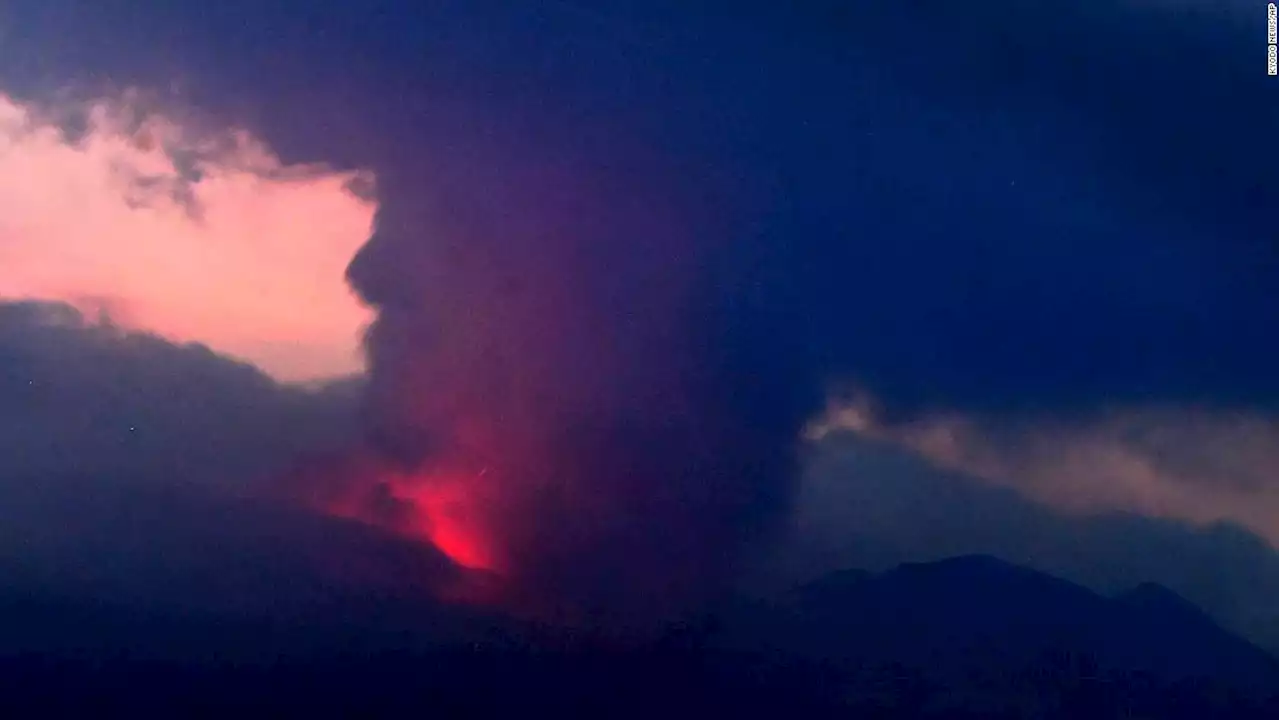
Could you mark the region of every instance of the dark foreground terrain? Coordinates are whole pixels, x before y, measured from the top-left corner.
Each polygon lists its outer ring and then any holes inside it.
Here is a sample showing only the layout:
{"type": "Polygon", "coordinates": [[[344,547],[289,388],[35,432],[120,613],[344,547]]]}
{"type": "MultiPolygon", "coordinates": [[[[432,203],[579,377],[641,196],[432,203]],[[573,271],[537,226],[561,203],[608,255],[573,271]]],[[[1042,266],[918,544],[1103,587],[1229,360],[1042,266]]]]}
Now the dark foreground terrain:
{"type": "Polygon", "coordinates": [[[388,600],[353,605],[330,623],[158,612],[9,592],[0,601],[0,717],[480,717],[654,717],[1059,718],[1271,718],[1276,712],[1276,659],[1217,627],[1194,607],[1159,586],[1145,586],[1111,599],[1048,576],[979,556],[900,567],[879,576],[853,571],[829,576],[772,602],[734,602],[697,621],[672,627],[655,640],[624,645],[596,634],[520,627],[459,617],[454,627],[481,628],[467,642],[439,629],[451,619],[388,600]]]}

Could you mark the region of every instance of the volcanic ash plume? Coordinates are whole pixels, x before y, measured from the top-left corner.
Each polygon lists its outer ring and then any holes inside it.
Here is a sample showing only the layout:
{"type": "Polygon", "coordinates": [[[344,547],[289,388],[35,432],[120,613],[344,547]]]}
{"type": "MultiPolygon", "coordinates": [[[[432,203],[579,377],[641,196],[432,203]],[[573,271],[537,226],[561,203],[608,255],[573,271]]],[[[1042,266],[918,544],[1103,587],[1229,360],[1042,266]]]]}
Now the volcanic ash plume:
{"type": "Polygon", "coordinates": [[[676,201],[672,174],[657,170],[500,151],[483,144],[438,159],[430,170],[382,177],[376,233],[347,271],[353,287],[379,314],[367,337],[370,373],[367,409],[376,461],[333,492],[330,508],[427,539],[460,566],[489,571],[500,577],[510,604],[540,612],[643,613],[674,611],[712,591],[724,580],[743,550],[785,507],[794,438],[812,403],[797,403],[762,365],[765,354],[729,321],[748,312],[708,289],[709,264],[722,250],[706,214],[676,201]]]}

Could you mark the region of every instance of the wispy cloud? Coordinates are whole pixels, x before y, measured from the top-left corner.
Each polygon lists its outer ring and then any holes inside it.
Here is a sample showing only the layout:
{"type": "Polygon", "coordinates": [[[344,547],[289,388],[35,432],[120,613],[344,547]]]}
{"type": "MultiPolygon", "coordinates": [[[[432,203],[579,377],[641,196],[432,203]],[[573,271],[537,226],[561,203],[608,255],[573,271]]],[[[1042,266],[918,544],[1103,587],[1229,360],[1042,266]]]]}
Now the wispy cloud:
{"type": "Polygon", "coordinates": [[[934,413],[903,422],[882,422],[866,398],[834,403],[824,417],[810,425],[808,436],[814,439],[841,430],[906,447],[937,465],[1017,490],[1029,497],[1065,511],[1077,513],[1120,511],[1177,519],[1196,524],[1232,522],[1277,545],[1277,485],[1275,481],[1278,430],[1275,419],[1245,412],[1176,406],[1129,407],[1100,412],[1087,419],[1002,419],[963,413],[934,413]]]}

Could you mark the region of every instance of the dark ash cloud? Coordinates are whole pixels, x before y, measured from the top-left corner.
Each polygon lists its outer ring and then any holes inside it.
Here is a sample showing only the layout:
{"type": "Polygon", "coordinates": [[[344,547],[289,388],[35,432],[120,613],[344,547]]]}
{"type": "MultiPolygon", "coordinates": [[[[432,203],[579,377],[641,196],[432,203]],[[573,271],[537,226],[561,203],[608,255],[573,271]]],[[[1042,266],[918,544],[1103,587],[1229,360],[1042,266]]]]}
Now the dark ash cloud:
{"type": "Polygon", "coordinates": [[[442,109],[400,105],[416,122],[415,159],[384,157],[377,234],[351,265],[352,284],[381,314],[369,337],[374,434],[384,449],[432,484],[436,466],[461,466],[490,497],[476,526],[510,552],[525,585],[556,596],[618,590],[607,602],[704,590],[789,509],[797,435],[833,383],[850,382],[872,395],[887,423],[946,407],[982,414],[1072,415],[1121,402],[1188,401],[1256,408],[1271,397],[1270,366],[1258,351],[1260,299],[1271,291],[1248,262],[1271,220],[1259,186],[1268,184],[1240,138],[1265,136],[1260,90],[1227,21],[1199,32],[1177,11],[1055,12],[1011,2],[1011,14],[913,9],[830,11],[830,35],[810,47],[786,44],[812,33],[811,17],[793,16],[766,41],[751,18],[707,36],[706,55],[695,63],[677,38],[640,64],[577,38],[567,42],[599,63],[541,44],[524,47],[527,85],[511,86],[500,51],[465,72],[503,90],[494,97],[449,97],[442,109]],[[1208,175],[1223,183],[1188,202],[1188,179],[1208,175]],[[1213,58],[1202,64],[1169,49],[1201,48],[1213,58]]]}

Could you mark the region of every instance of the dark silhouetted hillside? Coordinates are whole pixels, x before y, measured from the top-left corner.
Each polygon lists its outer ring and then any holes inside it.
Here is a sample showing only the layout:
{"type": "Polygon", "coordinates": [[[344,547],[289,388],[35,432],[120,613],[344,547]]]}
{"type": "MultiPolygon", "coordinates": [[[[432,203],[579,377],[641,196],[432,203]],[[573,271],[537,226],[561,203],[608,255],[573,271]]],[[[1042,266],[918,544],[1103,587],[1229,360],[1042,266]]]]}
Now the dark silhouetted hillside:
{"type": "Polygon", "coordinates": [[[1115,598],[987,557],[963,557],[935,563],[905,565],[881,574],[852,571],[833,574],[774,601],[733,601],[714,614],[670,628],[655,640],[623,642],[604,632],[536,627],[399,600],[348,598],[327,617],[241,616],[168,612],[6,591],[0,594],[0,715],[7,717],[103,716],[164,717],[397,717],[414,713],[444,717],[654,717],[1059,718],[1271,718],[1276,708],[1276,662],[1269,654],[1216,627],[1203,613],[1168,590],[1148,584],[1115,598]],[[458,642],[458,633],[432,632],[450,621],[471,629],[471,642],[458,642]]]}

